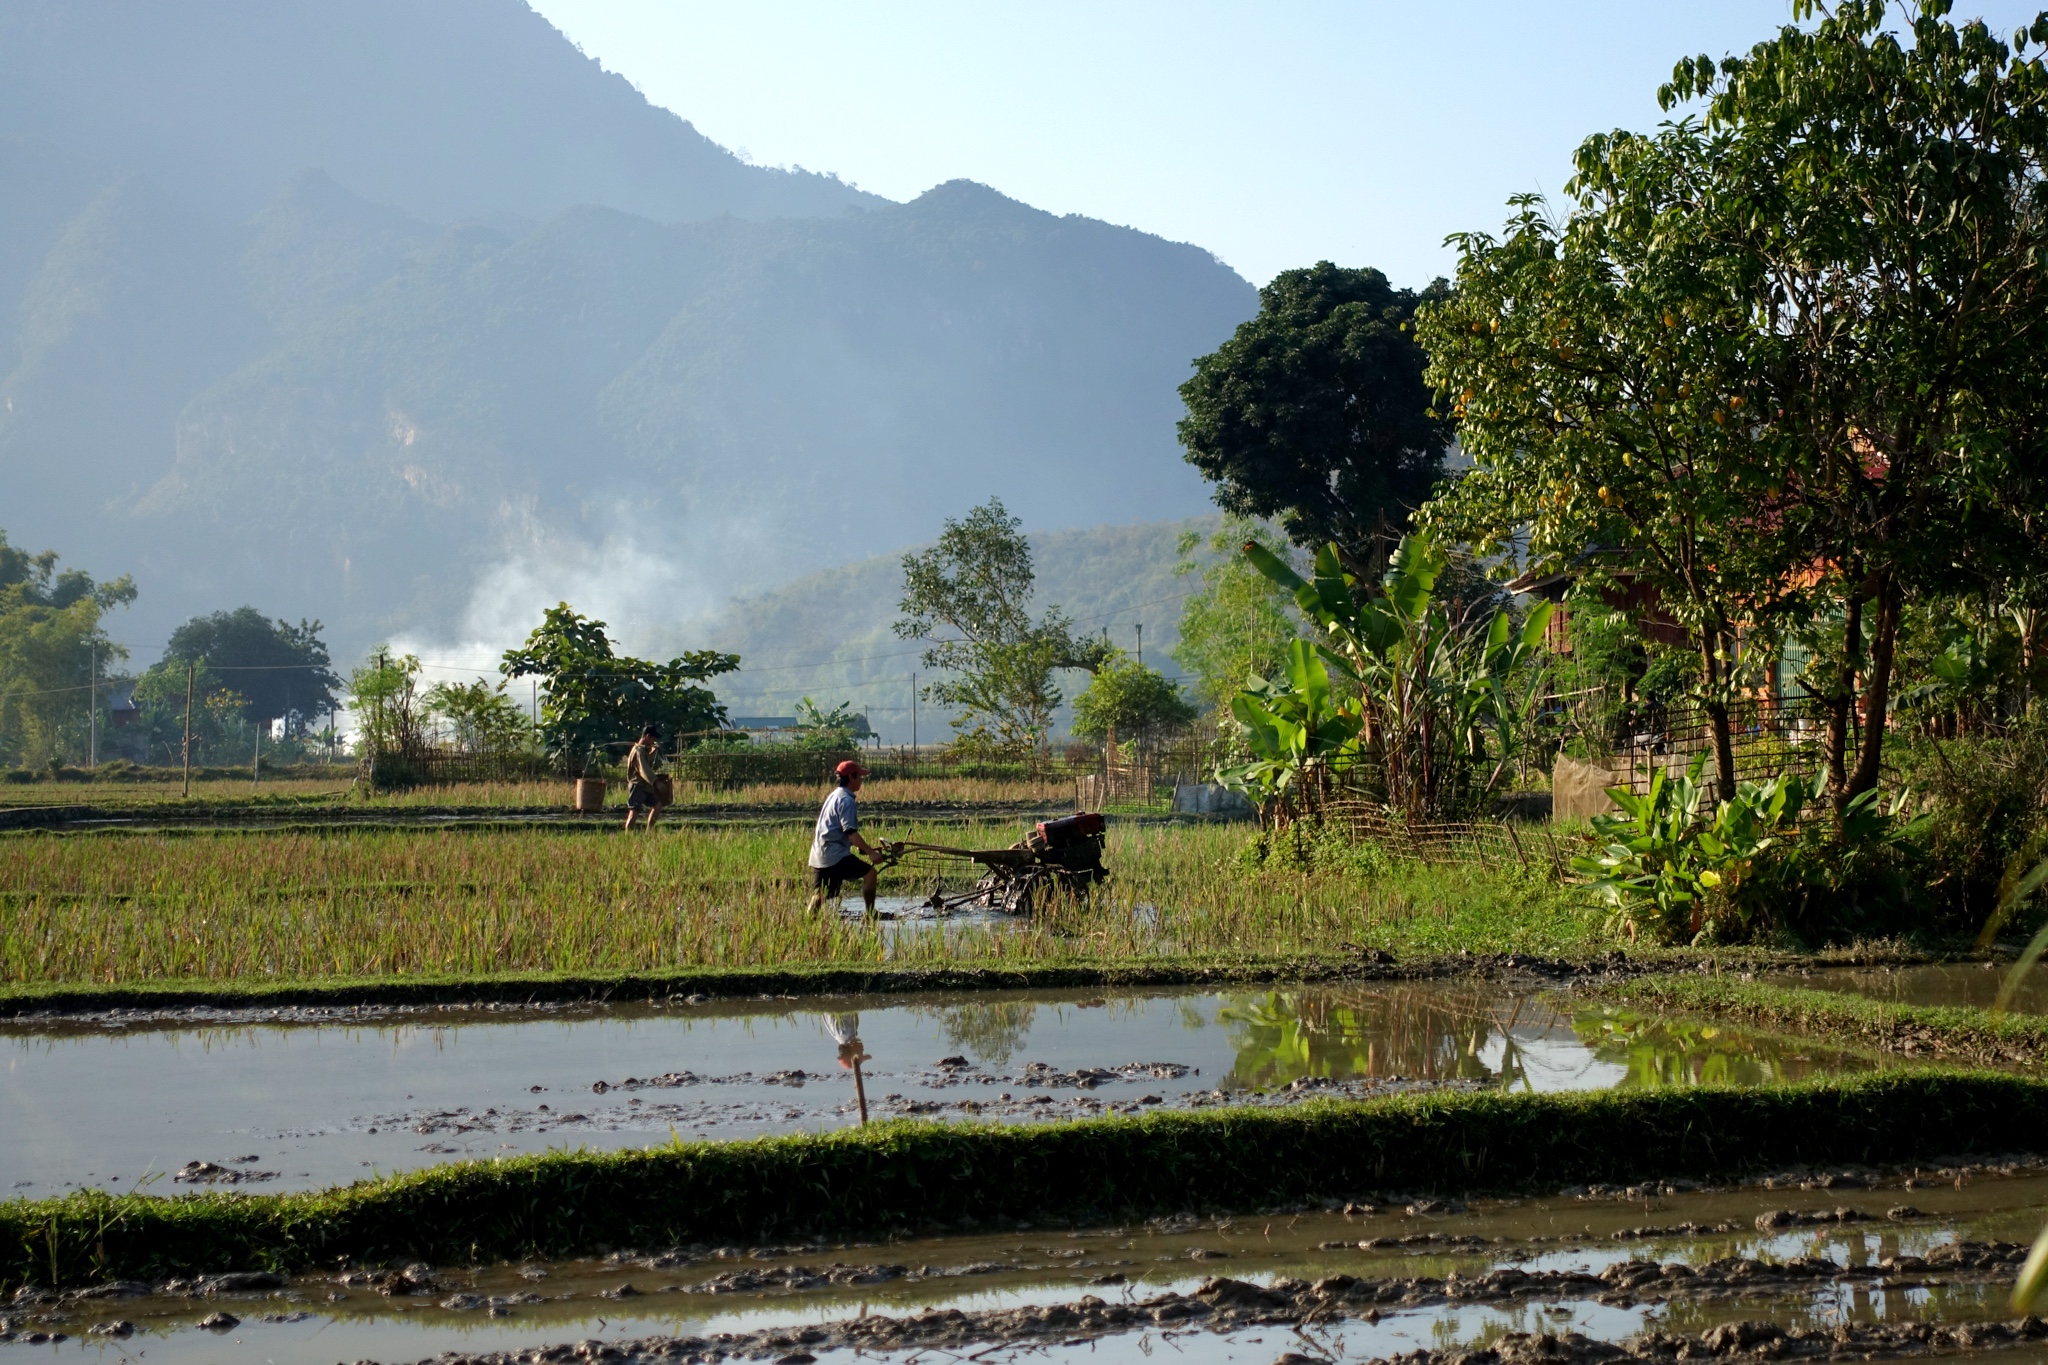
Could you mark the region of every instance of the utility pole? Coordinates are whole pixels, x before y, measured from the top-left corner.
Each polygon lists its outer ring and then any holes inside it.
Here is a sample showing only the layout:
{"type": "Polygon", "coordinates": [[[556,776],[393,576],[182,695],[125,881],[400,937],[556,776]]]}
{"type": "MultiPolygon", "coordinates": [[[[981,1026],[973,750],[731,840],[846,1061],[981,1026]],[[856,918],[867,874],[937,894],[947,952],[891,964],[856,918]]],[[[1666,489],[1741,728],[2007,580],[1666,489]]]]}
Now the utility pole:
{"type": "Polygon", "coordinates": [[[911,676],[911,711],[913,731],[912,754],[914,760],[918,750],[918,734],[917,730],[918,720],[917,706],[918,694],[917,674],[914,670],[911,676]]]}
{"type": "Polygon", "coordinates": [[[96,652],[96,643],[90,646],[89,657],[88,713],[89,717],[89,745],[88,768],[96,768],[96,740],[97,734],[96,717],[96,677],[97,673],[96,652]]]}
{"type": "Polygon", "coordinates": [[[188,660],[188,676],[182,752],[183,760],[183,798],[190,798],[191,736],[195,665],[194,661],[188,660]]]}
{"type": "Polygon", "coordinates": [[[1136,661],[1139,667],[1143,668],[1143,627],[1141,621],[1136,626],[1136,661]]]}
{"type": "Polygon", "coordinates": [[[257,717],[254,722],[254,731],[255,735],[254,752],[252,759],[252,788],[260,782],[260,764],[261,742],[264,730],[269,722],[257,717]]]}

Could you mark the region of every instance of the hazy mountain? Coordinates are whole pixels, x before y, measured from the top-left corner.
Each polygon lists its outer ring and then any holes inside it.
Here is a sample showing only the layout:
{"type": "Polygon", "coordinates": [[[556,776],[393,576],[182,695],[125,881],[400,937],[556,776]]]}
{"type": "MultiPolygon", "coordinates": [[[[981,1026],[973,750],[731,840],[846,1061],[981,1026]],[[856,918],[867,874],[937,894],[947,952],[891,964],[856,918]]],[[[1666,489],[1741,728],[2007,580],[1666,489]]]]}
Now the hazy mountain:
{"type": "Polygon", "coordinates": [[[116,169],[144,173],[178,194],[236,221],[257,210],[296,171],[317,166],[357,193],[438,222],[506,213],[539,219],[580,203],[599,203],[666,221],[728,213],[757,217],[835,212],[874,199],[828,176],[747,166],[671,112],[651,106],[623,77],[606,72],[520,0],[10,0],[0,11],[0,134],[35,139],[116,169]]]}
{"type": "Polygon", "coordinates": [[[1257,305],[1253,288],[1203,250],[1076,216],[1054,217],[963,180],[895,205],[830,180],[746,167],[594,65],[517,0],[160,3],[23,0],[0,11],[0,528],[106,576],[133,571],[144,592],[122,633],[148,651],[185,615],[249,602],[272,614],[322,616],[343,658],[380,638],[504,641],[558,596],[600,608],[641,635],[710,610],[726,595],[932,536],[941,519],[999,492],[1034,530],[1195,515],[1207,499],[1172,438],[1181,379],[1257,305]]]}

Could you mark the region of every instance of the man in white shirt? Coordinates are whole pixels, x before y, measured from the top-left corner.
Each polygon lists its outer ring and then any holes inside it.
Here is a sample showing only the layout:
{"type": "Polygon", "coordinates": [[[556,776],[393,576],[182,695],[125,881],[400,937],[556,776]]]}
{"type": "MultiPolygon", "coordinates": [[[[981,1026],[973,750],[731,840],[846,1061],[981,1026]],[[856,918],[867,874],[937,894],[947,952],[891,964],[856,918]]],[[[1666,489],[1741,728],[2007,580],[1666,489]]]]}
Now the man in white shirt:
{"type": "Polygon", "coordinates": [[[855,797],[868,770],[852,759],[838,763],[834,773],[835,786],[823,804],[816,823],[809,861],[814,888],[807,909],[818,910],[828,895],[837,898],[845,882],[859,877],[867,913],[875,912],[878,878],[877,867],[853,853],[854,847],[876,859],[882,856],[860,833],[855,797]]]}

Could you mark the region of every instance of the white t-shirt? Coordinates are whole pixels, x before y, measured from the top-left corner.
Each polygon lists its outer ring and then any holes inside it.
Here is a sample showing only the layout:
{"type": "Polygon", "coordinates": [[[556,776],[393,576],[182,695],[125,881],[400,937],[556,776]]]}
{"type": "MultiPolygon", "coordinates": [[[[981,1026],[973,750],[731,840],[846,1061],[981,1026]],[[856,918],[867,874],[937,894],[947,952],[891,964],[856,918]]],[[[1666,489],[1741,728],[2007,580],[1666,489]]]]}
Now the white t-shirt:
{"type": "Polygon", "coordinates": [[[813,868],[831,868],[851,853],[847,836],[860,828],[854,794],[844,786],[838,786],[827,796],[816,823],[808,865],[813,868]]]}

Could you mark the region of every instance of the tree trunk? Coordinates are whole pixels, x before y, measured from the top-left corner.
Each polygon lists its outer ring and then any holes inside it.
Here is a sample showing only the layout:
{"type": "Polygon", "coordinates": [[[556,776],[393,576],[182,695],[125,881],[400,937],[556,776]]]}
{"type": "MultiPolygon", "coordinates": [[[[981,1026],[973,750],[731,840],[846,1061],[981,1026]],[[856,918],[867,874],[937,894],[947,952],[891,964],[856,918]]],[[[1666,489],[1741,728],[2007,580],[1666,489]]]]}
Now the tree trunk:
{"type": "Polygon", "coordinates": [[[1826,740],[1826,758],[1835,807],[1838,814],[1846,807],[1848,779],[1845,757],[1850,715],[1856,690],[1856,659],[1860,653],[1862,600],[1859,594],[1850,598],[1846,606],[1843,647],[1839,670],[1833,694],[1827,698],[1828,726],[1826,740]]]}
{"type": "Polygon", "coordinates": [[[1715,755],[1718,801],[1732,801],[1736,794],[1736,779],[1729,708],[1720,694],[1721,673],[1718,647],[1723,633],[1717,628],[1701,630],[1701,649],[1706,713],[1709,719],[1715,755]]]}
{"type": "Polygon", "coordinates": [[[1871,657],[1864,694],[1864,720],[1858,761],[1841,804],[1878,786],[1889,702],[1889,690],[1901,613],[1900,590],[1891,571],[1881,575],[1877,595],[1877,614],[1871,642],[1871,657]]]}

